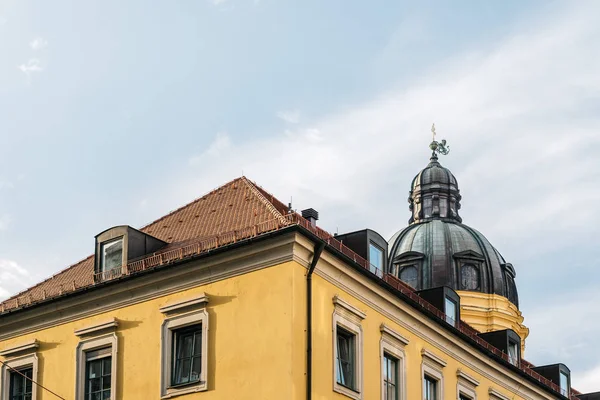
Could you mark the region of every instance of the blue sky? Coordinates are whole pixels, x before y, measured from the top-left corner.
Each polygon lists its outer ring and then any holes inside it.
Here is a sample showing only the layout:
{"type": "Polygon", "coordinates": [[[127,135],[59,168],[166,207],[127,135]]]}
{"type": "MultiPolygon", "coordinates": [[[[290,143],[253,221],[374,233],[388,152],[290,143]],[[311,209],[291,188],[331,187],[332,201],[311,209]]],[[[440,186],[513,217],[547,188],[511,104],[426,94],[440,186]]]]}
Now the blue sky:
{"type": "Polygon", "coordinates": [[[600,365],[595,345],[600,329],[600,272],[599,237],[600,171],[600,27],[598,2],[505,1],[501,2],[457,1],[342,1],[204,0],[168,2],[116,1],[88,2],[0,1],[0,297],[15,293],[92,253],[94,235],[112,225],[125,224],[139,227],[243,173],[285,202],[293,196],[295,208],[315,207],[321,214],[321,227],[341,232],[370,227],[388,237],[405,226],[410,215],[406,199],[412,177],[427,164],[431,122],[451,146],[451,154],[441,160],[457,177],[463,197],[461,214],[465,223],[481,231],[515,267],[525,322],[531,329],[525,356],[536,364],[564,362],[573,370],[573,384],[584,391],[600,390],[600,365]]]}

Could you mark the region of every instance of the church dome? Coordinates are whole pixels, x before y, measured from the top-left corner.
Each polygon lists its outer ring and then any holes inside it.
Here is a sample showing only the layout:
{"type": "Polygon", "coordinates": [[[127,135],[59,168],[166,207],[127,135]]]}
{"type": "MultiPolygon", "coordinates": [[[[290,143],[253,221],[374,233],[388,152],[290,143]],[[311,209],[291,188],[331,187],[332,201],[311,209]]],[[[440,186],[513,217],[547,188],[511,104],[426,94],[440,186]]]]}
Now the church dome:
{"type": "Polygon", "coordinates": [[[433,154],[428,165],[416,175],[412,182],[408,201],[411,214],[409,226],[395,234],[389,242],[389,264],[388,269],[391,273],[418,290],[422,290],[442,286],[448,286],[455,290],[495,294],[505,297],[518,308],[518,295],[515,283],[515,270],[480,232],[462,223],[462,219],[458,213],[461,197],[456,179],[450,171],[440,165],[436,152],[437,142],[432,145],[433,154]]]}

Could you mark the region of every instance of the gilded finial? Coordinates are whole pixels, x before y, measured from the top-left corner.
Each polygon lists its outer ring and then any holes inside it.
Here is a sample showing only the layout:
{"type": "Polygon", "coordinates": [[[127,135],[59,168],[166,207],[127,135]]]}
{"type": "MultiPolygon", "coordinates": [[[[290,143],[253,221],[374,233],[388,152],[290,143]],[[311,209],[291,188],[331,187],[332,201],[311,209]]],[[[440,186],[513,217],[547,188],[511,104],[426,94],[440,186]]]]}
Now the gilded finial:
{"type": "Polygon", "coordinates": [[[431,133],[432,131],[432,141],[429,147],[432,151],[432,158],[437,159],[437,153],[444,155],[446,155],[450,152],[449,146],[446,145],[446,140],[444,139],[440,142],[436,141],[436,135],[435,124],[432,124],[431,133]]]}

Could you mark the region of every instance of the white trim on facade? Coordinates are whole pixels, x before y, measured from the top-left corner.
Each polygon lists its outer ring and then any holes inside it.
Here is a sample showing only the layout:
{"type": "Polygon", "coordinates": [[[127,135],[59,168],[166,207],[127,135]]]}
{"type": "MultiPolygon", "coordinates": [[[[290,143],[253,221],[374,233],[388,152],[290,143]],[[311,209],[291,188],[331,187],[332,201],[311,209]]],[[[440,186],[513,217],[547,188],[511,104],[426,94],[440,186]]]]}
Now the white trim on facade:
{"type": "Polygon", "coordinates": [[[397,359],[397,380],[398,400],[406,400],[407,385],[404,347],[408,344],[408,340],[401,335],[384,324],[382,324],[380,328],[381,334],[380,344],[381,386],[381,399],[386,400],[384,396],[384,382],[385,360],[384,356],[386,353],[397,359]]]}
{"type": "Polygon", "coordinates": [[[28,352],[32,352],[36,351],[39,346],[38,340],[33,340],[6,348],[0,351],[0,356],[5,357],[9,357],[21,353],[28,352]]]}
{"type": "Polygon", "coordinates": [[[477,400],[476,388],[479,384],[479,381],[469,375],[465,373],[459,368],[457,371],[457,400],[460,400],[460,396],[462,395],[467,397],[471,400],[477,400]]]}
{"type": "Polygon", "coordinates": [[[511,399],[500,392],[493,388],[489,388],[489,392],[490,398],[492,400],[511,400],[511,399]]]}
{"type": "Polygon", "coordinates": [[[116,318],[112,318],[111,320],[105,321],[89,326],[75,330],[74,333],[77,336],[84,336],[98,333],[103,330],[114,329],[118,327],[118,322],[116,318]]]}
{"type": "Polygon", "coordinates": [[[421,354],[422,354],[421,375],[422,379],[421,390],[421,398],[425,399],[424,387],[425,377],[427,376],[437,381],[436,392],[436,400],[443,400],[444,390],[444,379],[442,370],[445,366],[446,362],[429,351],[425,349],[422,349],[421,354]]]}
{"type": "MultiPolygon", "coordinates": [[[[161,399],[167,399],[186,394],[208,390],[208,348],[209,316],[205,307],[194,311],[165,318],[161,328],[161,374],[160,378],[161,386],[161,391],[160,395],[161,399]],[[200,379],[196,382],[181,386],[173,387],[171,383],[173,359],[173,334],[175,330],[189,326],[201,324],[202,334],[202,351],[200,379]]],[[[194,304],[206,304],[206,302],[202,302],[194,304]]]]}
{"type": "Polygon", "coordinates": [[[340,393],[356,400],[362,400],[363,396],[363,336],[362,327],[359,322],[367,315],[361,312],[357,313],[353,311],[357,309],[341,299],[336,295],[333,299],[334,306],[332,331],[333,365],[333,391],[340,393]],[[355,359],[354,374],[355,388],[351,389],[337,382],[337,361],[338,356],[337,351],[337,334],[338,326],[355,335],[354,345],[355,359]]]}
{"type": "Polygon", "coordinates": [[[97,336],[87,339],[81,340],[77,346],[76,351],[76,368],[75,391],[75,400],[84,400],[85,396],[86,361],[86,353],[92,351],[105,348],[110,348],[111,356],[111,395],[110,400],[116,400],[117,384],[117,377],[118,373],[117,369],[118,341],[117,334],[113,333],[97,336]]]}
{"type": "MultiPolygon", "coordinates": [[[[2,389],[0,392],[0,400],[10,400],[10,381],[11,369],[21,369],[31,367],[32,369],[32,379],[37,382],[38,378],[38,358],[36,352],[33,353],[14,358],[4,361],[4,364],[1,369],[1,375],[2,389]]],[[[37,385],[32,383],[32,400],[37,400],[37,385]]]]}
{"type": "Polygon", "coordinates": [[[209,301],[208,297],[205,293],[201,293],[201,294],[192,298],[185,299],[172,302],[161,307],[159,311],[164,314],[167,314],[175,312],[180,312],[187,308],[198,307],[205,306],[209,301]]]}
{"type": "Polygon", "coordinates": [[[341,308],[357,317],[361,320],[365,318],[366,317],[366,313],[365,313],[342,299],[337,295],[335,295],[332,300],[333,300],[333,304],[335,305],[336,309],[341,308]]]}

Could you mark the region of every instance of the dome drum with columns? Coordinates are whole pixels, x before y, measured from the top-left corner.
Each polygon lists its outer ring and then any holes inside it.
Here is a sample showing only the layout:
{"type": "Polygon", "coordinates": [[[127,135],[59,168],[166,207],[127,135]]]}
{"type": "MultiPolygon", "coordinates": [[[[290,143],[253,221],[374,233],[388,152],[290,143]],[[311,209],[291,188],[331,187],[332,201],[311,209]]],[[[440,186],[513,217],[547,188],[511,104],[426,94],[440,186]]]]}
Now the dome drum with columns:
{"type": "Polygon", "coordinates": [[[434,140],[430,147],[433,151],[429,164],[413,178],[408,200],[411,213],[408,226],[394,235],[389,242],[388,272],[419,291],[447,285],[461,295],[461,308],[467,319],[472,318],[468,322],[484,332],[504,327],[514,329],[524,340],[529,330],[522,325],[523,318],[518,309],[518,296],[515,280],[515,270],[480,232],[462,223],[462,219],[459,215],[461,197],[457,181],[453,174],[439,163],[437,153],[447,154],[448,150],[445,141],[439,143],[434,140]]]}

